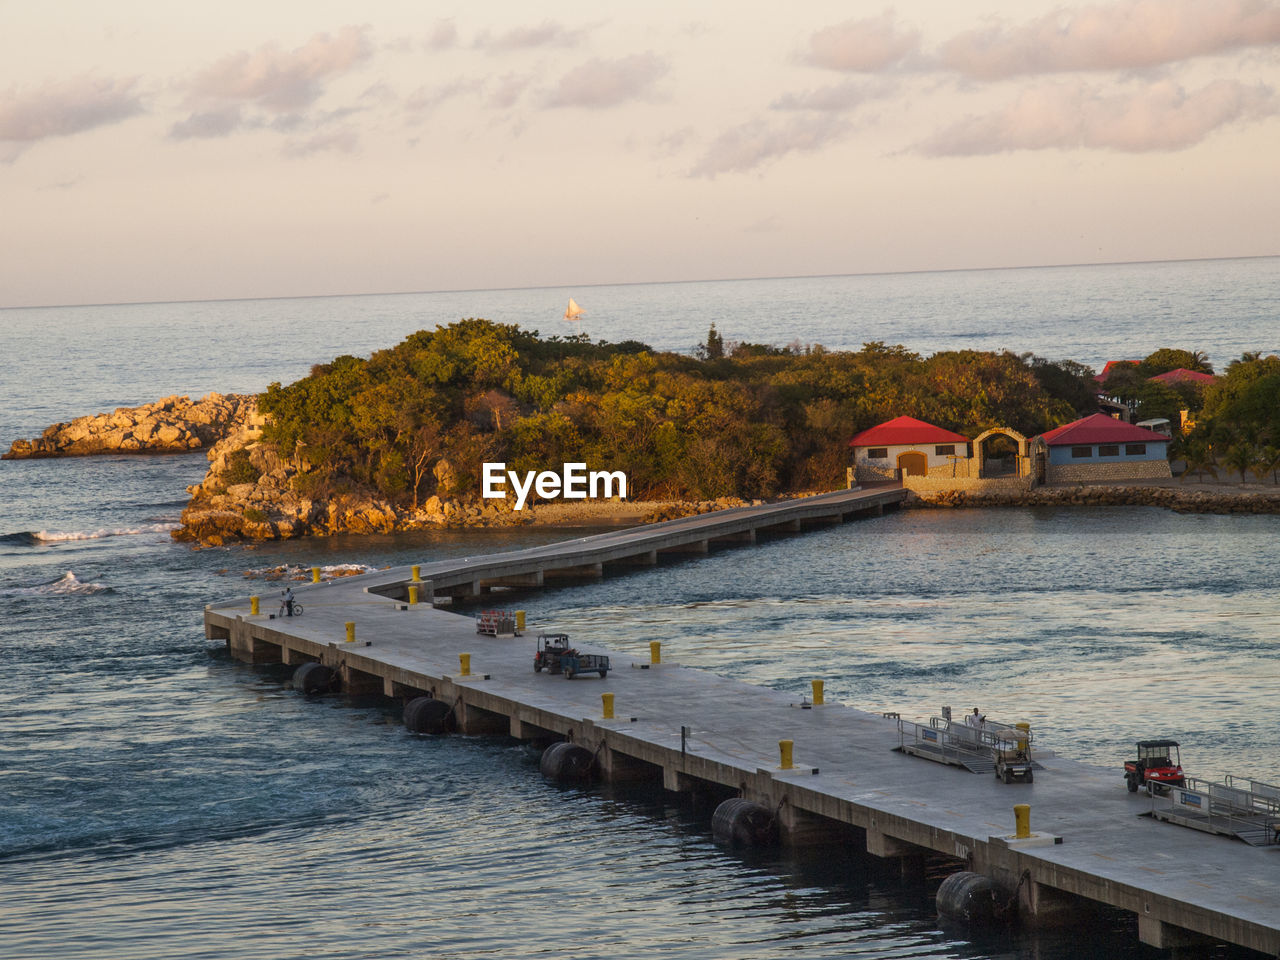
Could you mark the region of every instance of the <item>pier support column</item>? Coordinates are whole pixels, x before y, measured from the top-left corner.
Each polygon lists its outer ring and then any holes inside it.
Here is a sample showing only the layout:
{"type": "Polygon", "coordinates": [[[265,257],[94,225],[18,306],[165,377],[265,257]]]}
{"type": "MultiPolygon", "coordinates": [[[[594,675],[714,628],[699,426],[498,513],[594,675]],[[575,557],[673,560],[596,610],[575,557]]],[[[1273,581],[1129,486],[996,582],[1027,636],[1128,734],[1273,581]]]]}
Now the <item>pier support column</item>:
{"type": "Polygon", "coordinates": [[[800,810],[785,801],[777,812],[777,823],[781,842],[785,845],[793,847],[813,847],[843,842],[847,829],[845,825],[822,816],[800,810]]]}
{"type": "Polygon", "coordinates": [[[297,650],[292,649],[287,646],[281,646],[281,663],[288,666],[295,665],[299,665],[306,662],[311,662],[316,660],[314,656],[309,656],[297,650]]]}
{"type": "Polygon", "coordinates": [[[651,566],[656,565],[658,561],[657,550],[650,550],[636,554],[619,558],[609,562],[613,564],[628,566],[651,566]]]}
{"type": "Polygon", "coordinates": [[[350,696],[364,696],[381,694],[385,691],[383,678],[343,663],[339,668],[342,692],[350,696]]]}
{"type": "Polygon", "coordinates": [[[1144,916],[1138,916],[1138,933],[1140,942],[1161,950],[1189,947],[1204,947],[1218,942],[1213,939],[1193,931],[1159,920],[1144,916]]]}
{"type": "Polygon", "coordinates": [[[460,699],[453,708],[458,731],[464,734],[481,735],[505,735],[511,733],[511,720],[508,716],[481,708],[460,699]]]}
{"type": "Polygon", "coordinates": [[[754,528],[743,531],[719,536],[712,539],[717,543],[731,543],[754,544],[757,542],[756,534],[754,528]]]}
{"type": "Polygon", "coordinates": [[[598,579],[603,577],[603,563],[589,563],[581,565],[563,567],[545,570],[543,576],[552,579],[598,579]]]}
{"type": "Polygon", "coordinates": [[[662,767],[619,752],[611,748],[607,743],[602,743],[596,753],[596,761],[603,779],[610,782],[664,782],[666,773],[662,767]]]}
{"type": "Polygon", "coordinates": [[[262,628],[241,618],[237,618],[228,641],[228,649],[234,659],[248,663],[276,663],[281,661],[281,650],[279,645],[271,643],[263,638],[254,635],[254,631],[262,628]]]}
{"type": "Polygon", "coordinates": [[[1079,918],[1081,899],[1072,894],[1033,880],[1019,883],[1016,876],[1008,876],[1007,881],[1010,886],[1017,885],[1019,899],[1018,908],[1023,916],[1034,918],[1036,924],[1044,926],[1068,924],[1079,918]]]}
{"type": "Polygon", "coordinates": [[[673,545],[665,548],[661,548],[660,552],[666,554],[686,554],[703,555],[709,553],[709,543],[707,539],[702,539],[683,544],[673,545]]]}
{"type": "Polygon", "coordinates": [[[916,845],[885,834],[870,827],[866,829],[866,846],[867,852],[877,857],[892,861],[903,879],[909,879],[921,876],[924,871],[924,849],[916,845]]]}

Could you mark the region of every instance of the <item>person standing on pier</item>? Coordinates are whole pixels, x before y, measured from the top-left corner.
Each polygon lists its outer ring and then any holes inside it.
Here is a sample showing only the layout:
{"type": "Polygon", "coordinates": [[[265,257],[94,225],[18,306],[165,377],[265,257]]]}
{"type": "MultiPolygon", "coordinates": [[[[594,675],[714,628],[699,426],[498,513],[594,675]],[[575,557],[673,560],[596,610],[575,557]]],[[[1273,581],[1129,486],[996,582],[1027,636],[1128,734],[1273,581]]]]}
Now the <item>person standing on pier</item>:
{"type": "Polygon", "coordinates": [[[294,595],[291,585],[283,594],[284,599],[283,602],[287,617],[293,617],[294,595]]]}

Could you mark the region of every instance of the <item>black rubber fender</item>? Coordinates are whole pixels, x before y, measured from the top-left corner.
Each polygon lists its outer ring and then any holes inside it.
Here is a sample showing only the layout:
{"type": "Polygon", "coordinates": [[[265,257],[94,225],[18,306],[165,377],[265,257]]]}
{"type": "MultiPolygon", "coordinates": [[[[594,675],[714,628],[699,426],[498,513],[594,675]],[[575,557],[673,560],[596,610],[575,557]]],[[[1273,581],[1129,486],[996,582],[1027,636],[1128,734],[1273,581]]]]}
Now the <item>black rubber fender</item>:
{"type": "Polygon", "coordinates": [[[757,847],[774,846],[778,841],[778,827],[773,813],[763,806],[741,798],[731,798],[720,803],[715,809],[712,819],[712,833],[718,839],[731,843],[757,847]]]}
{"type": "Polygon", "coordinates": [[[404,708],[403,718],[404,726],[412,733],[436,734],[445,733],[452,729],[452,710],[447,703],[429,696],[420,696],[409,701],[404,708]]]}
{"type": "Polygon", "coordinates": [[[558,742],[547,748],[541,756],[540,769],[542,775],[548,779],[563,782],[580,783],[591,779],[593,774],[594,758],[591,752],[581,746],[567,742],[558,742]]]}
{"type": "Polygon", "coordinates": [[[1002,912],[1000,908],[1004,898],[997,886],[990,878],[970,871],[960,871],[947,877],[938,888],[935,900],[939,915],[972,924],[985,925],[998,920],[1002,912]]]}
{"type": "Polygon", "coordinates": [[[315,662],[308,662],[298,667],[293,674],[291,683],[294,689],[306,695],[329,693],[338,691],[340,687],[340,678],[336,671],[325,665],[315,662]]]}

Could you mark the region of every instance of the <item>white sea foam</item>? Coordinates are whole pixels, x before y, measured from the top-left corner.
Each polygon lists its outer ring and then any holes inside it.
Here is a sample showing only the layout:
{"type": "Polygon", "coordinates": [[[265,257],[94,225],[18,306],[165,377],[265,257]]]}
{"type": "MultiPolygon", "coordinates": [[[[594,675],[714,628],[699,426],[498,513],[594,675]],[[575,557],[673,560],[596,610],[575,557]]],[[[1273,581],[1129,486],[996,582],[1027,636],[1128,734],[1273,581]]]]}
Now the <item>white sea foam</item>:
{"type": "MultiPolygon", "coordinates": [[[[310,566],[294,564],[283,564],[275,567],[244,570],[244,578],[256,579],[309,581],[312,576],[310,566]]],[[[344,563],[320,566],[322,581],[372,572],[379,568],[357,563],[344,563]]]]}
{"type": "Polygon", "coordinates": [[[42,530],[32,534],[33,540],[50,543],[101,539],[106,537],[140,535],[154,533],[167,533],[179,527],[179,523],[157,523],[137,527],[115,528],[102,528],[92,531],[52,531],[42,530]]]}
{"type": "Polygon", "coordinates": [[[68,571],[59,579],[53,582],[26,587],[14,588],[11,592],[16,594],[35,595],[84,595],[98,593],[112,589],[107,585],[102,583],[82,581],[75,576],[74,572],[68,571]]]}

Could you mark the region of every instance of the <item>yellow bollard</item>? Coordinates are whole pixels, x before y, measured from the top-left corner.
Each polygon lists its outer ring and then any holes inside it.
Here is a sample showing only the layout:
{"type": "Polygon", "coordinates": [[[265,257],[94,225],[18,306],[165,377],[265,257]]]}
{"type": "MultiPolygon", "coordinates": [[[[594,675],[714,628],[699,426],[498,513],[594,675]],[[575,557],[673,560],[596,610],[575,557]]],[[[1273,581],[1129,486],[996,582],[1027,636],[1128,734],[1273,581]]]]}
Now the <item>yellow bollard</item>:
{"type": "MultiPolygon", "coordinates": [[[[1017,749],[1025,754],[1028,748],[1028,739],[1025,737],[1017,741],[1017,749]]],[[[1030,733],[1030,724],[1026,722],[1020,722],[1014,725],[1020,731],[1024,734],[1030,733]]]]}
{"type": "Polygon", "coordinates": [[[522,632],[525,630],[526,622],[526,612],[523,610],[516,610],[516,628],[517,632],[522,632]]]}
{"type": "Polygon", "coordinates": [[[251,596],[250,600],[251,602],[251,615],[255,616],[260,614],[260,598],[257,596],[251,596]]]}
{"type": "Polygon", "coordinates": [[[614,719],[614,693],[602,693],[602,715],[603,719],[614,719]]]}
{"type": "Polygon", "coordinates": [[[321,583],[321,569],[317,566],[313,566],[311,569],[313,583],[321,583]]]}
{"type": "Polygon", "coordinates": [[[346,642],[351,643],[355,642],[355,622],[346,622],[345,626],[346,628],[346,642]]]}
{"type": "Polygon", "coordinates": [[[789,740],[780,740],[779,743],[781,761],[779,766],[783,769],[793,769],[793,741],[789,740]]]}
{"type": "Polygon", "coordinates": [[[418,587],[415,585],[410,585],[408,589],[408,603],[415,606],[418,602],[418,587]]]}
{"type": "Polygon", "coordinates": [[[652,665],[661,663],[661,642],[656,640],[649,642],[652,665]]]}
{"type": "Polygon", "coordinates": [[[824,704],[824,681],[820,679],[815,679],[811,681],[812,689],[812,701],[814,705],[820,705],[824,704]]]}
{"type": "Polygon", "coordinates": [[[412,579],[414,581],[420,581],[420,566],[415,565],[411,567],[412,579]]]}
{"type": "Polygon", "coordinates": [[[1031,837],[1030,824],[1030,806],[1027,804],[1016,804],[1014,808],[1016,828],[1015,833],[1015,838],[1020,839],[1031,837]]]}
{"type": "Polygon", "coordinates": [[[460,673],[461,676],[470,676],[471,674],[470,664],[471,658],[471,654],[467,653],[459,653],[460,673]]]}

